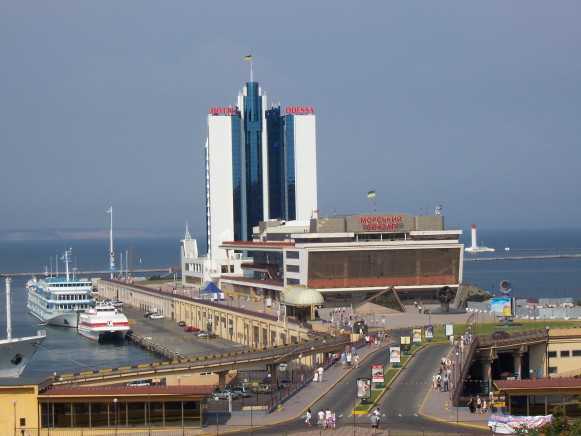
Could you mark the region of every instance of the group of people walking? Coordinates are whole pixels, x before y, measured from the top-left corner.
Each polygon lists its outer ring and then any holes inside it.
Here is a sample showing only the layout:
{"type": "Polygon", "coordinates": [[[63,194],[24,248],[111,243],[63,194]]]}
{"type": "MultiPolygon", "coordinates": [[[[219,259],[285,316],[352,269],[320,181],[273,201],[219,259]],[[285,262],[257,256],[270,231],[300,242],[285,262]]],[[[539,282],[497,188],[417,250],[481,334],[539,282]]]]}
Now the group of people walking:
{"type": "MultiPolygon", "coordinates": [[[[490,410],[488,408],[488,403],[486,398],[482,398],[477,394],[476,399],[471,395],[467,404],[471,413],[486,413],[490,410]]],[[[492,392],[490,396],[492,404],[492,392]]]]}
{"type": "MultiPolygon", "coordinates": [[[[335,413],[328,409],[324,412],[321,408],[317,415],[318,420],[317,423],[322,429],[327,430],[327,429],[334,430],[336,429],[336,420],[335,413]]],[[[311,418],[312,420],[312,413],[310,407],[306,413],[305,422],[308,427],[312,427],[311,418]]]]}

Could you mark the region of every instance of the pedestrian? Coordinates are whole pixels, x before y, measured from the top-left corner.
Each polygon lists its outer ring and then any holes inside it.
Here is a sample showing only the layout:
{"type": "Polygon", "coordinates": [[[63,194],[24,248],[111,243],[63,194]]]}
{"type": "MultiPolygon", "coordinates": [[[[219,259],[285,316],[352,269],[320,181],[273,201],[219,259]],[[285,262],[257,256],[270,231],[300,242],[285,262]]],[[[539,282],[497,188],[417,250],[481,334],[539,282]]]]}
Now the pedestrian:
{"type": "Polygon", "coordinates": [[[311,409],[309,408],[306,413],[306,417],[305,422],[306,423],[308,427],[310,427],[312,426],[310,421],[312,416],[311,409]]]}
{"type": "Polygon", "coordinates": [[[372,435],[376,435],[377,433],[379,422],[379,416],[378,416],[374,414],[371,417],[371,423],[372,431],[372,435]]]}
{"type": "Polygon", "coordinates": [[[337,425],[336,416],[335,412],[332,412],[332,419],[333,423],[332,430],[335,430],[337,425]]]}
{"type": "Polygon", "coordinates": [[[318,412],[318,425],[320,425],[323,429],[325,426],[325,414],[322,409],[318,412]]]}
{"type": "Polygon", "coordinates": [[[323,380],[323,374],[324,370],[322,366],[319,366],[318,370],[317,368],[319,382],[322,382],[323,380]]]}
{"type": "Polygon", "coordinates": [[[341,358],[342,367],[345,368],[346,362],[347,361],[346,354],[344,353],[342,353],[341,358]]]}
{"type": "Polygon", "coordinates": [[[358,368],[359,362],[359,357],[356,353],[354,357],[355,363],[355,368],[358,368]]]}
{"type": "Polygon", "coordinates": [[[352,354],[350,353],[348,353],[346,357],[347,365],[348,369],[352,368],[351,367],[352,358],[352,354]]]}
{"type": "Polygon", "coordinates": [[[314,371],[313,381],[316,382],[318,381],[318,374],[319,374],[317,370],[314,371]]]}
{"type": "Polygon", "coordinates": [[[325,415],[326,429],[331,428],[332,422],[332,413],[330,409],[328,407],[326,411],[325,410],[325,415]]]}
{"type": "Polygon", "coordinates": [[[447,374],[444,374],[443,379],[443,390],[444,392],[448,392],[449,388],[449,379],[447,374]]]}
{"type": "Polygon", "coordinates": [[[327,428],[333,430],[334,430],[334,425],[335,427],[334,420],[334,415],[332,412],[329,417],[327,419],[327,428]]]}
{"type": "Polygon", "coordinates": [[[476,409],[477,409],[476,413],[482,413],[482,401],[479,395],[477,395],[476,402],[476,409]]]}
{"type": "Polygon", "coordinates": [[[418,307],[419,313],[420,315],[422,310],[422,309],[421,305],[416,306],[418,307]]]}
{"type": "Polygon", "coordinates": [[[369,335],[367,335],[364,337],[366,345],[369,345],[370,338],[369,335]]]}
{"type": "Polygon", "coordinates": [[[482,412],[484,413],[488,412],[487,402],[486,398],[483,398],[482,403],[482,412]]]}
{"type": "Polygon", "coordinates": [[[470,412],[471,413],[475,413],[475,409],[474,400],[473,396],[471,395],[467,404],[469,408],[470,412]]]}
{"type": "Polygon", "coordinates": [[[378,335],[376,339],[376,347],[379,348],[380,346],[380,336],[378,335]]]}

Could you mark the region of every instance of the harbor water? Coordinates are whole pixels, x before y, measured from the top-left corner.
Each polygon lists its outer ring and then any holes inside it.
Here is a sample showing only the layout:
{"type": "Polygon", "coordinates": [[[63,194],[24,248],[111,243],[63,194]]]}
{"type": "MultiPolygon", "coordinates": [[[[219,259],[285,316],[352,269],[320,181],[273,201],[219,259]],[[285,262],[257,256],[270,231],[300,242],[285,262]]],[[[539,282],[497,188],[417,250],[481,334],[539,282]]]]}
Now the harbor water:
{"type": "MultiPolygon", "coordinates": [[[[478,231],[478,245],[495,248],[496,252],[484,253],[465,253],[464,272],[464,283],[473,284],[488,292],[498,293],[499,282],[506,280],[511,282],[514,296],[522,298],[571,297],[576,304],[581,297],[581,257],[546,257],[558,255],[581,255],[581,230],[552,230],[478,231]],[[502,260],[508,257],[523,257],[518,260],[502,260]],[[489,261],[477,260],[484,258],[502,259],[489,261]]],[[[98,344],[81,337],[76,330],[39,325],[38,321],[27,313],[25,283],[31,277],[14,277],[12,281],[12,323],[13,337],[32,335],[39,329],[47,329],[47,338],[24,372],[24,376],[49,376],[55,373],[81,372],[96,369],[110,368],[161,361],[158,357],[131,344],[98,344]]],[[[70,240],[28,241],[0,241],[0,274],[41,272],[46,268],[56,271],[56,258],[60,258],[65,249],[73,248],[71,267],[81,271],[107,270],[109,262],[109,239],[70,240]]],[[[131,258],[132,269],[164,269],[179,266],[179,238],[116,239],[116,260],[122,252],[124,259],[131,258]]],[[[6,325],[5,307],[3,303],[0,307],[0,336],[5,337],[6,325]]],[[[465,229],[460,242],[470,246],[470,229],[465,229]]],[[[4,281],[2,277],[2,295],[4,295],[4,281]]]]}

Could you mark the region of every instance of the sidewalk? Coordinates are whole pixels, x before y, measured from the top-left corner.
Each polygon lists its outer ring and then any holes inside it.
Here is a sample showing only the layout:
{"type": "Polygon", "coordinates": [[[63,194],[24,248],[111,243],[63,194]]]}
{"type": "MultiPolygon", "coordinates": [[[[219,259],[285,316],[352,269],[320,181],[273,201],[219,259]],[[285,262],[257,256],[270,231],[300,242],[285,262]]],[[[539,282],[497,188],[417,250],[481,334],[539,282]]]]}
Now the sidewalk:
{"type": "Polygon", "coordinates": [[[487,423],[490,412],[480,414],[474,413],[470,413],[468,407],[461,407],[455,408],[451,406],[451,392],[440,392],[436,389],[431,388],[426,396],[421,406],[419,411],[422,416],[442,422],[447,422],[458,425],[460,427],[474,427],[488,429],[487,423]]]}

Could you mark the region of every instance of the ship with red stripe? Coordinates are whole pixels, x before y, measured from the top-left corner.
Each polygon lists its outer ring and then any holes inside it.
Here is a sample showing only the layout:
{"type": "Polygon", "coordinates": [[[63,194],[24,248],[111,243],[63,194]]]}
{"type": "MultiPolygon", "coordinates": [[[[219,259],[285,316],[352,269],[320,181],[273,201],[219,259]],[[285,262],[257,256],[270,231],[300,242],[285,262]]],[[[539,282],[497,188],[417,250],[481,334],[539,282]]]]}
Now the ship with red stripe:
{"type": "Polygon", "coordinates": [[[128,320],[121,310],[109,303],[101,303],[92,308],[86,310],[79,315],[78,326],[78,332],[83,336],[96,342],[111,342],[123,340],[126,334],[130,329],[128,320]]]}

